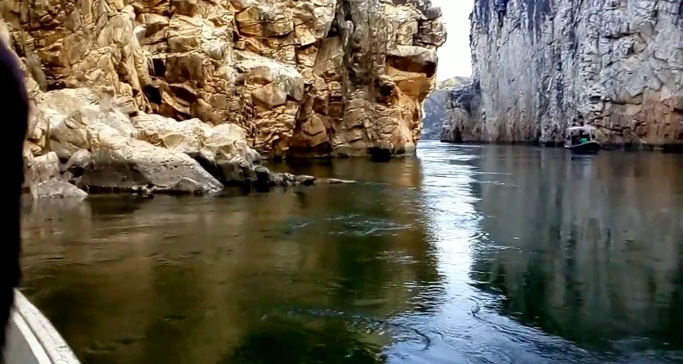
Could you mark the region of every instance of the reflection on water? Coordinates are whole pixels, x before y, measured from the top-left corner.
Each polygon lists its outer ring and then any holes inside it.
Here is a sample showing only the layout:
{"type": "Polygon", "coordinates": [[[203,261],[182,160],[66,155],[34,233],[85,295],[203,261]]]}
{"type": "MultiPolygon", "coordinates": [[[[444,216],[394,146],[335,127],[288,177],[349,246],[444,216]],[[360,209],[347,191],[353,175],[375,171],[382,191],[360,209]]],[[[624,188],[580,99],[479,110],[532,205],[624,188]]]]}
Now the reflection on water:
{"type": "Polygon", "coordinates": [[[247,195],[237,192],[218,197],[157,197],[153,199],[96,196],[81,203],[43,203],[25,206],[23,233],[25,241],[25,292],[54,323],[84,363],[388,363],[683,361],[683,340],[677,329],[683,326],[683,157],[679,155],[603,153],[593,158],[572,158],[562,150],[521,147],[459,147],[424,142],[417,158],[377,165],[362,159],[308,162],[274,167],[315,175],[359,180],[358,185],[326,186],[247,195]],[[482,308],[476,316],[470,312],[476,305],[482,308]]]}
{"type": "Polygon", "coordinates": [[[538,150],[513,152],[489,149],[482,153],[478,192],[482,200],[476,207],[485,216],[480,226],[486,234],[475,248],[471,276],[477,287],[502,298],[496,305],[498,312],[545,331],[594,348],[609,350],[633,350],[649,348],[683,347],[683,335],[679,334],[683,324],[683,219],[683,162],[680,156],[653,154],[607,154],[594,158],[574,158],[538,150]],[[485,175],[486,172],[506,173],[502,175],[485,175]]]}

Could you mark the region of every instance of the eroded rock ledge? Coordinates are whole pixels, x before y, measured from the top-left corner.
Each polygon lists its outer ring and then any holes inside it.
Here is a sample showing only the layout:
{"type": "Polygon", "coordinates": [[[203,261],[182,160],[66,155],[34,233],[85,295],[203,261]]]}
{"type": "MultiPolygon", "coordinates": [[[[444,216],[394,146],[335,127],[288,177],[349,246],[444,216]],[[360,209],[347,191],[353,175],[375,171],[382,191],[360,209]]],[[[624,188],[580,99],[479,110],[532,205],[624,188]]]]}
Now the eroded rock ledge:
{"type": "Polygon", "coordinates": [[[476,0],[471,23],[471,45],[474,64],[474,79],[470,84],[451,93],[450,116],[444,128],[443,139],[447,141],[514,142],[532,142],[548,145],[562,144],[564,129],[571,124],[582,123],[596,126],[601,143],[608,145],[647,148],[657,147],[680,149],[683,145],[683,3],[678,0],[634,0],[622,1],[600,0],[476,0]]]}

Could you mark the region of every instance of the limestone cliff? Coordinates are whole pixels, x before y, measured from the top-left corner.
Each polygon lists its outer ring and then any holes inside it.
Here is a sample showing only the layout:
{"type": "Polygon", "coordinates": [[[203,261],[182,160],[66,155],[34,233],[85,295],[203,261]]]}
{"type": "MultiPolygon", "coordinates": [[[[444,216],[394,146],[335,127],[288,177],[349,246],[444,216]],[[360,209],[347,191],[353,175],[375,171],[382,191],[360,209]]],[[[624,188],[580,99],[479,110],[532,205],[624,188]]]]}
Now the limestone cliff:
{"type": "Polygon", "coordinates": [[[571,124],[587,123],[598,128],[599,138],[605,144],[646,147],[658,146],[679,148],[683,143],[683,0],[476,0],[471,19],[471,44],[474,68],[473,83],[452,94],[450,118],[444,127],[443,140],[460,141],[562,143],[564,128],[571,124]]]}
{"type": "MultiPolygon", "coordinates": [[[[440,9],[431,6],[429,0],[177,0],[5,0],[3,4],[3,17],[10,26],[13,46],[27,64],[30,73],[44,91],[86,87],[95,92],[103,86],[113,89],[113,99],[125,100],[125,109],[132,115],[139,113],[156,114],[181,121],[197,119],[211,127],[230,123],[241,128],[250,147],[269,157],[345,155],[363,155],[378,150],[393,154],[411,153],[420,135],[423,102],[433,88],[437,61],[436,50],[446,40],[440,9]]],[[[43,132],[32,132],[31,146],[35,156],[50,152],[48,127],[43,124],[43,132]]]]}
{"type": "Polygon", "coordinates": [[[447,117],[446,111],[449,104],[449,90],[464,83],[469,83],[469,79],[465,77],[455,77],[438,82],[436,88],[427,99],[424,104],[424,112],[421,140],[438,140],[442,132],[442,127],[447,117]]]}
{"type": "Polygon", "coordinates": [[[421,136],[421,140],[438,140],[444,122],[447,116],[446,112],[447,108],[446,107],[449,101],[449,94],[447,90],[442,89],[438,89],[433,91],[425,102],[424,109],[425,114],[423,119],[423,123],[421,136]]]}

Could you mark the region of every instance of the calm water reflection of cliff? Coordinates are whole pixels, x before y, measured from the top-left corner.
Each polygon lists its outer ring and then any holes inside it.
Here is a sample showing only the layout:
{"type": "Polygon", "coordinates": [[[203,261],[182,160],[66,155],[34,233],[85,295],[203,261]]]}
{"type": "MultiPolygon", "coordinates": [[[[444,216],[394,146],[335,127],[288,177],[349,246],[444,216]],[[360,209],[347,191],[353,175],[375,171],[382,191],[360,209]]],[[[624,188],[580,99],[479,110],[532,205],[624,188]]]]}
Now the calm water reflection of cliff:
{"type": "Polygon", "coordinates": [[[478,163],[481,173],[477,178],[477,193],[482,199],[476,205],[482,216],[481,227],[485,234],[475,249],[471,275],[480,288],[503,297],[495,306],[499,312],[546,331],[589,346],[608,347],[615,340],[617,347],[683,347],[683,336],[678,334],[683,322],[683,160],[681,155],[604,153],[596,157],[571,157],[562,151],[503,147],[483,149],[478,163]]]}
{"type": "Polygon", "coordinates": [[[682,359],[683,342],[676,333],[683,323],[683,276],[681,272],[683,237],[683,157],[678,155],[605,153],[590,159],[573,159],[562,150],[521,147],[458,147],[425,142],[418,157],[378,165],[362,159],[308,162],[274,166],[303,173],[359,180],[359,184],[276,191],[267,194],[232,192],[220,197],[160,197],[149,199],[97,195],[82,203],[26,204],[23,232],[25,243],[25,293],[55,324],[84,363],[378,363],[526,362],[682,359]],[[469,312],[478,304],[482,309],[476,317],[469,312]]]}

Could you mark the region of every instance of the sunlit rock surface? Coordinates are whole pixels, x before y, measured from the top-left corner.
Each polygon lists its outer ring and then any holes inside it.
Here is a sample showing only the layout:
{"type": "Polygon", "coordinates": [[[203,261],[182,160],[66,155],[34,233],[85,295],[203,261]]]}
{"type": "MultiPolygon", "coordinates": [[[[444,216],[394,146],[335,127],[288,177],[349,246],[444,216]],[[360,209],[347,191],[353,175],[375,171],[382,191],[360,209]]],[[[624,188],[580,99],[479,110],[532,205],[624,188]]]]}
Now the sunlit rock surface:
{"type": "MultiPolygon", "coordinates": [[[[440,19],[442,13],[427,0],[321,0],[281,1],[273,0],[185,1],[109,0],[41,1],[9,0],[3,4],[3,17],[9,26],[4,35],[26,65],[26,76],[34,85],[34,93],[83,88],[93,91],[109,87],[112,100],[126,100],[121,106],[130,114],[141,112],[160,115],[180,121],[197,120],[208,125],[232,124],[241,128],[247,145],[267,157],[349,155],[364,155],[377,148],[394,155],[413,152],[420,134],[423,102],[433,88],[437,63],[436,49],[445,42],[445,28],[440,19]]],[[[31,149],[37,156],[52,149],[45,143],[48,132],[43,121],[30,133],[31,149]]],[[[35,113],[40,116],[44,113],[39,107],[35,113]]]]}

